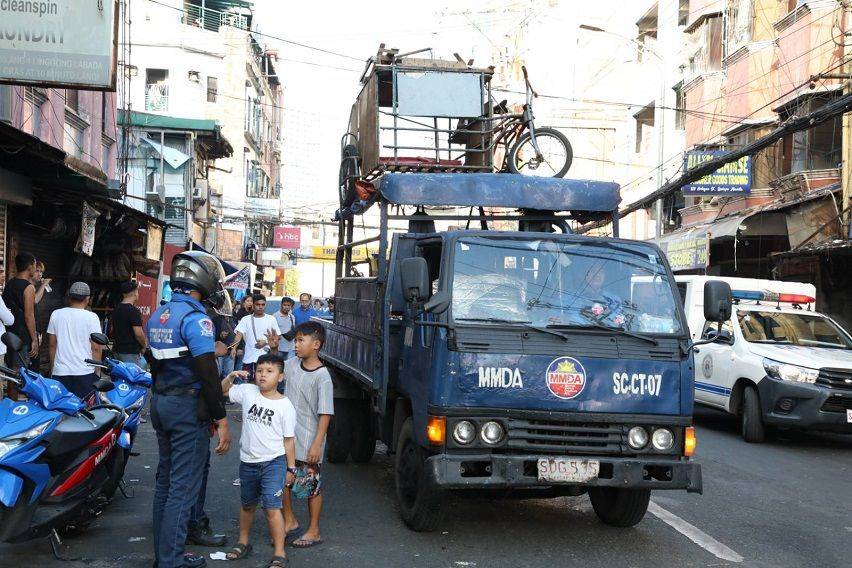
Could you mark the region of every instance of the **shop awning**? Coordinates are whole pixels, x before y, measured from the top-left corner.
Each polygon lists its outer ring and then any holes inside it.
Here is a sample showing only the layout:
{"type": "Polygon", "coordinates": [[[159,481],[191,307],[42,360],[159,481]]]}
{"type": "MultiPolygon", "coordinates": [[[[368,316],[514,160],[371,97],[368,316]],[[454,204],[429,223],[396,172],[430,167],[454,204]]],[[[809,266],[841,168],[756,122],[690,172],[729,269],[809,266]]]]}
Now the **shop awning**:
{"type": "Polygon", "coordinates": [[[140,140],[146,143],[173,168],[176,169],[180,168],[183,164],[190,160],[190,156],[176,149],[162,145],[144,137],[140,138],[140,140]]]}
{"type": "Polygon", "coordinates": [[[190,250],[201,251],[212,255],[218,259],[227,275],[235,273],[239,271],[239,269],[225,261],[216,255],[211,253],[201,246],[194,242],[190,242],[190,250]]]}

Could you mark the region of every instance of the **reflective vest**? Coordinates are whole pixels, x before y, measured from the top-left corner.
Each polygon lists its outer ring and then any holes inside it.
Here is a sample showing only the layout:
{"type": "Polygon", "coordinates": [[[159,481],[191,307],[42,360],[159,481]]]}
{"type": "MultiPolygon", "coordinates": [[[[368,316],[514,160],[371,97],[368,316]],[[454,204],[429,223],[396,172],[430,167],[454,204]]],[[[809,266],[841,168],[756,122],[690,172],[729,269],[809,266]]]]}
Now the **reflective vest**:
{"type": "Polygon", "coordinates": [[[200,302],[188,295],[175,293],[171,301],[159,307],[151,316],[147,325],[147,332],[151,353],[160,364],[155,380],[158,390],[173,388],[192,388],[200,390],[202,382],[194,376],[193,363],[193,356],[214,352],[214,332],[213,325],[200,302]]]}

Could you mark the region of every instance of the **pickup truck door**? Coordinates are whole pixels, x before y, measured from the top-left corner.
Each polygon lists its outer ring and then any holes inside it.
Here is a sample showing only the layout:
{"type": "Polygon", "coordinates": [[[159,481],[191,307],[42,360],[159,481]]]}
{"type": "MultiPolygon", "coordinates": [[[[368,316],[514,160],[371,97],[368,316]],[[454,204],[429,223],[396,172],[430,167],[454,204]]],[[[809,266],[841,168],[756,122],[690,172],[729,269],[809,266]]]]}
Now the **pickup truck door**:
{"type": "MultiPolygon", "coordinates": [[[[732,386],[731,381],[735,357],[732,345],[725,343],[712,343],[700,346],[695,356],[695,398],[697,402],[721,408],[727,409],[732,386]]],[[[701,339],[707,339],[717,334],[717,324],[713,322],[705,322],[702,333],[701,339]]],[[[733,338],[731,324],[729,320],[722,325],[722,334],[733,338]]]]}

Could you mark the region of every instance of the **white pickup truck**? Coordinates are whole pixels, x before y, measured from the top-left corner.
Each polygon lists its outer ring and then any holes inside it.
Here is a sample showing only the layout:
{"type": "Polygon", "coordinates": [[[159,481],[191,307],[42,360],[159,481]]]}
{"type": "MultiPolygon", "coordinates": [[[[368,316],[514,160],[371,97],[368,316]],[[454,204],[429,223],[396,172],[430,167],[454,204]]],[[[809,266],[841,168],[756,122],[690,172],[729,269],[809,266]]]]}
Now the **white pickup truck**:
{"type": "Polygon", "coordinates": [[[695,351],[695,402],[722,409],[741,418],[743,438],[748,442],[763,442],[767,425],[848,433],[852,433],[852,336],[828,316],[815,311],[815,287],[809,284],[732,277],[676,276],[693,340],[706,339],[720,333],[726,337],[727,341],[703,345],[695,351]],[[718,328],[718,324],[703,321],[703,287],[706,280],[721,280],[729,283],[732,290],[733,306],[731,319],[718,328]]]}

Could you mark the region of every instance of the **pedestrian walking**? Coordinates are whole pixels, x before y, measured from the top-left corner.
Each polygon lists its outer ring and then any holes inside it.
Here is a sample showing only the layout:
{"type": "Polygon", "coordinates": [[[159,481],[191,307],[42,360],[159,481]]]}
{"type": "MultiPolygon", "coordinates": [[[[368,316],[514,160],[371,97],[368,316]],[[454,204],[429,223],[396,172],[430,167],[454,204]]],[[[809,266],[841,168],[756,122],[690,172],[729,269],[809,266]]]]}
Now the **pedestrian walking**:
{"type": "Polygon", "coordinates": [[[295,347],[296,357],[285,364],[285,394],[293,403],[296,409],[296,478],[292,487],[285,490],[284,503],[285,530],[291,535],[298,534],[300,525],[292,510],[292,497],[308,499],[309,527],[292,545],[298,548],[307,548],[323,543],[320,531],[319,524],[323,502],[321,468],[328,427],[333,413],[333,387],[330,374],[318,356],[325,340],[325,329],[319,322],[310,321],[299,325],[296,330],[295,347]]]}
{"type": "Polygon", "coordinates": [[[310,320],[311,318],[319,315],[313,307],[311,302],[312,298],[311,294],[303,292],[299,297],[300,305],[293,311],[297,326],[310,320]]]}
{"type": "Polygon", "coordinates": [[[285,297],[281,299],[279,311],[274,314],[281,335],[281,339],[278,347],[278,351],[283,360],[286,362],[293,353],[296,323],[295,317],[292,311],[295,304],[293,298],[285,297]]]}
{"type": "Polygon", "coordinates": [[[145,365],[141,355],[147,347],[148,341],[143,327],[142,314],[136,304],[138,300],[138,283],[134,281],[129,281],[121,284],[120,289],[122,296],[122,300],[112,313],[111,318],[114,339],[113,348],[117,360],[134,363],[141,367],[145,365]]]}
{"type": "Polygon", "coordinates": [[[31,359],[37,356],[39,349],[35,315],[35,288],[31,282],[35,275],[37,260],[31,253],[23,252],[16,255],[15,260],[16,275],[7,281],[2,296],[5,303],[14,316],[14,322],[9,330],[14,333],[22,340],[27,357],[31,359]]]}
{"type": "Polygon", "coordinates": [[[295,430],[296,422],[296,412],[292,402],[277,389],[284,379],[284,361],[276,354],[265,354],[258,359],[253,384],[233,384],[237,376],[246,377],[247,371],[236,371],[222,381],[222,390],[232,401],[242,406],[243,426],[240,441],[240,451],[241,505],[238,542],[227,554],[228,560],[244,559],[252,550],[249,538],[257,504],[261,505],[265,514],[274,549],[273,555],[267,567],[286,567],[284,520],[281,511],[283,490],[294,482],[296,468],[295,430]]]}
{"type": "Polygon", "coordinates": [[[99,379],[92,367],[85,362],[86,359],[101,360],[102,346],[91,341],[90,334],[102,332],[99,318],[87,309],[91,293],[88,285],[84,282],[74,282],[68,290],[68,307],[56,310],[51,314],[47,329],[50,368],[52,377],[62,383],[68,390],[84,400],[93,392],[93,383],[99,379]]]}
{"type": "Polygon", "coordinates": [[[242,318],[239,322],[236,329],[236,341],[245,341],[244,355],[242,362],[243,366],[242,370],[248,371],[250,381],[253,377],[255,364],[260,356],[270,352],[275,353],[278,348],[281,333],[274,317],[265,313],[266,298],[261,294],[255,294],[253,298],[253,313],[242,318]]]}
{"type": "Polygon", "coordinates": [[[171,269],[172,299],[157,309],[148,321],[149,357],[153,379],[151,410],[151,418],[158,440],[159,456],[153,505],[153,542],[155,554],[155,566],[159,568],[200,567],[205,565],[204,557],[184,552],[190,512],[198,497],[206,461],[209,456],[212,420],[219,438],[215,451],[219,456],[229,451],[230,437],[215,355],[213,323],[204,311],[203,300],[222,312],[229,308],[228,298],[222,286],[225,275],[220,263],[211,255],[198,251],[190,251],[175,255],[171,269]]]}

